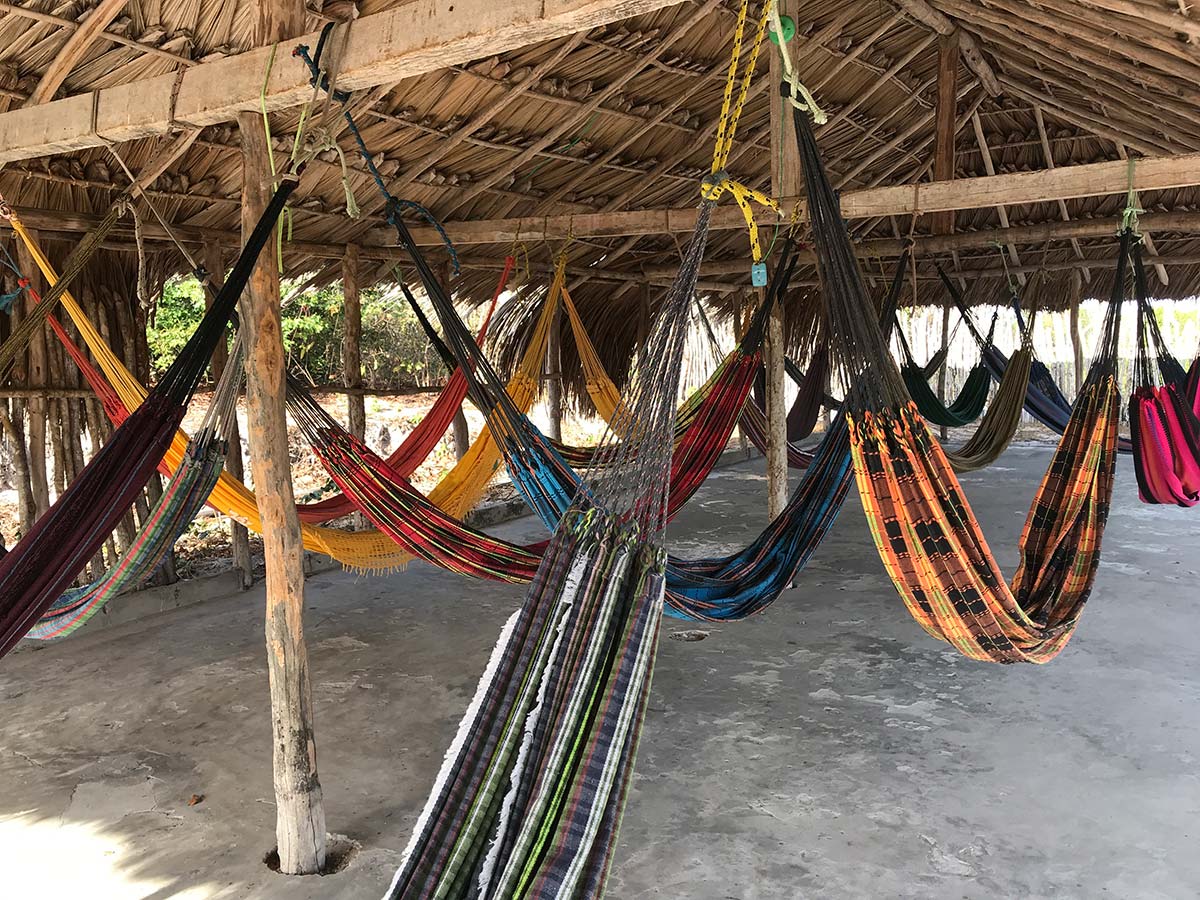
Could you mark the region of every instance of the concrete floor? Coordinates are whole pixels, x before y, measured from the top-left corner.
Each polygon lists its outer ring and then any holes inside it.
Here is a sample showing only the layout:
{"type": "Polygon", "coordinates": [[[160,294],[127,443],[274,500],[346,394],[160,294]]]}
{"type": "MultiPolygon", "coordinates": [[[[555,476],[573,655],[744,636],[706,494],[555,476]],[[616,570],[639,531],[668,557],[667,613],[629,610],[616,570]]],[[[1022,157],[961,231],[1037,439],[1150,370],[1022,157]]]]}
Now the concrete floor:
{"type": "MultiPolygon", "coordinates": [[[[664,639],[610,896],[750,900],[804,898],[1192,898],[1200,896],[1200,705],[1199,512],[1138,505],[1130,465],[1124,458],[1096,592],[1073,644],[1049,667],[1000,667],[968,662],[920,632],[883,574],[854,497],[795,589],[753,621],[712,627],[702,642],[664,639]]],[[[471,582],[416,564],[393,577],[360,580],[335,572],[310,581],[308,623],[320,766],[330,827],[362,847],[341,874],[300,879],[271,874],[260,860],[274,842],[266,679],[261,642],[262,591],[192,607],[35,651],[25,648],[0,663],[0,896],[18,898],[376,898],[381,895],[503,619],[523,595],[520,587],[471,582]]],[[[682,554],[708,554],[740,545],[762,526],[761,460],[717,472],[673,527],[673,544],[682,554]]],[[[996,467],[965,479],[978,516],[1009,572],[1026,509],[1049,456],[1045,446],[1012,449],[996,467]]],[[[509,536],[532,536],[537,527],[527,519],[498,529],[509,536]]],[[[669,620],[667,637],[696,625],[669,620]]]]}

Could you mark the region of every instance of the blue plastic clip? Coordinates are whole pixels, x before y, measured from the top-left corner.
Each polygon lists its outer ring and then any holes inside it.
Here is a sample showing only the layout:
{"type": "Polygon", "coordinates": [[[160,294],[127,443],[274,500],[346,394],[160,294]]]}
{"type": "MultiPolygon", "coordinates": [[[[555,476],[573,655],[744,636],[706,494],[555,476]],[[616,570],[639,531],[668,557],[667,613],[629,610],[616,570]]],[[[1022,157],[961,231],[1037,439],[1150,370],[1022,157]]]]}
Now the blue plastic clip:
{"type": "Polygon", "coordinates": [[[757,262],[752,265],[751,269],[752,285],[755,287],[764,287],[768,284],[767,267],[764,262],[757,262]]]}

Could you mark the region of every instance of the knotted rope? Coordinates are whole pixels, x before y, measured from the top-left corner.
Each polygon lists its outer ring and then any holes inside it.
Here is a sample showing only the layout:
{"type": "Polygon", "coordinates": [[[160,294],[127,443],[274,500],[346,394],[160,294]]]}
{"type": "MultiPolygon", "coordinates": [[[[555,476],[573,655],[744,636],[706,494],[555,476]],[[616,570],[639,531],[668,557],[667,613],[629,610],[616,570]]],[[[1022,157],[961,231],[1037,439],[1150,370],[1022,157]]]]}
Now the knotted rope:
{"type": "Polygon", "coordinates": [[[744,71],[739,78],[739,69],[744,50],[746,25],[749,17],[749,0],[742,0],[738,15],[718,126],[711,170],[701,183],[701,197],[714,204],[726,193],[731,195],[741,210],[747,226],[754,264],[762,263],[763,252],[751,202],[757,203],[780,214],[777,202],[765,194],[733,179],[727,170],[736,130],[747,99],[753,75],[774,3],[770,0],[764,4],[750,48],[744,71]]]}

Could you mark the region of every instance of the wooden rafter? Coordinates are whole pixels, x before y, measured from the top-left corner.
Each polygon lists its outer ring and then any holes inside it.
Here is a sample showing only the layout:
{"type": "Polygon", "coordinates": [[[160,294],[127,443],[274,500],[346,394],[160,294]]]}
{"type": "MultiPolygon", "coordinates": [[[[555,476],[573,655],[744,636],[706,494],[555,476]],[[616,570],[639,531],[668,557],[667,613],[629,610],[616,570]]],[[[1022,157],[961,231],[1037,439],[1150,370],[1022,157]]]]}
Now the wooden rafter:
{"type": "Polygon", "coordinates": [[[84,22],[76,27],[39,81],[26,102],[26,106],[36,106],[50,101],[74,68],[84,57],[99,34],[103,32],[126,4],[128,0],[102,0],[99,4],[91,10],[84,22]]]}
{"type": "MultiPolygon", "coordinates": [[[[106,139],[117,142],[166,133],[182,124],[201,126],[230,121],[240,112],[264,106],[269,111],[298,106],[312,97],[308,74],[302,65],[274,65],[264,90],[263,74],[272,55],[285,60],[297,44],[315,45],[320,35],[314,34],[282,43],[278,49],[265,47],[188,68],[177,85],[174,75],[159,76],[0,115],[0,163],[97,146],[106,139]]],[[[612,21],[678,4],[682,0],[600,0],[548,3],[543,0],[513,0],[499,5],[492,0],[459,0],[449,8],[432,0],[419,0],[359,19],[347,26],[349,34],[340,63],[338,85],[350,91],[372,87],[453,65],[478,56],[481,50],[495,53],[582,31],[612,21]]]]}

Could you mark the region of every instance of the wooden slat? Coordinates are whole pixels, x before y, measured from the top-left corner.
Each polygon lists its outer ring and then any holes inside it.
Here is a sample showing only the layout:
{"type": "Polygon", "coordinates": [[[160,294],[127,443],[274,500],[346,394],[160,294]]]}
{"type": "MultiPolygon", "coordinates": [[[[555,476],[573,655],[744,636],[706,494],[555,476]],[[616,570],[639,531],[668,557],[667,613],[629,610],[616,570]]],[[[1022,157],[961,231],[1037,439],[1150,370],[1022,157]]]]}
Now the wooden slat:
{"type": "Polygon", "coordinates": [[[77,27],[55,57],[26,102],[26,106],[33,107],[50,101],[74,68],[84,57],[98,35],[102,33],[126,4],[128,0],[102,0],[99,4],[91,10],[84,22],[77,27]]]}
{"type": "MultiPolygon", "coordinates": [[[[305,67],[290,57],[298,43],[316,47],[317,33],[281,42],[277,50],[266,47],[189,68],[180,79],[177,102],[172,101],[177,76],[167,74],[0,115],[0,163],[99,146],[103,139],[119,142],[165,133],[181,125],[204,126],[233,120],[239,112],[259,109],[260,93],[268,111],[305,104],[313,94],[305,67]],[[264,75],[274,52],[275,61],[264,89],[264,75]]],[[[435,0],[418,0],[352,22],[339,68],[338,86],[350,90],[372,87],[577,32],[678,4],[682,0],[508,0],[459,0],[450,6],[435,0]]]]}
{"type": "MultiPolygon", "coordinates": [[[[1052,169],[844,191],[841,197],[843,217],[851,219],[978,208],[1000,204],[1017,205],[1122,193],[1128,189],[1129,170],[1125,161],[1111,161],[1052,169]]],[[[443,223],[455,243],[507,243],[515,240],[534,241],[540,239],[562,240],[568,237],[604,237],[691,232],[696,220],[696,207],[454,222],[443,223]]],[[[1134,187],[1140,191],[1172,189],[1200,185],[1200,153],[1139,159],[1134,170],[1134,187]]],[[[718,230],[745,227],[740,211],[732,203],[715,209],[711,227],[718,230]]],[[[411,231],[419,244],[430,246],[442,243],[436,231],[428,227],[414,227],[411,231]]],[[[798,198],[782,198],[780,206],[789,210],[798,198]]]]}

